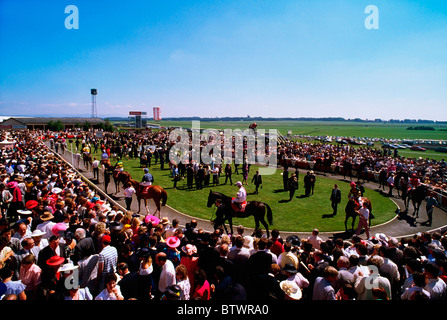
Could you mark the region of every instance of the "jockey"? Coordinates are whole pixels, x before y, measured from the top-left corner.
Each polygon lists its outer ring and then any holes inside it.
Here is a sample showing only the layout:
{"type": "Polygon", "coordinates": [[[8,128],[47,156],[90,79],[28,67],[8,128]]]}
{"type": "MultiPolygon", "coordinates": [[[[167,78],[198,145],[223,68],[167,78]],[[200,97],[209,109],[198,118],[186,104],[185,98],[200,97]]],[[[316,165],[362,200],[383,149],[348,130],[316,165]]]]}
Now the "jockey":
{"type": "Polygon", "coordinates": [[[237,187],[238,185],[239,190],[237,193],[235,198],[231,200],[233,204],[234,202],[237,206],[238,204],[239,209],[241,209],[241,206],[246,200],[247,193],[245,189],[240,181],[239,180],[236,184],[237,187]]]}
{"type": "Polygon", "coordinates": [[[101,160],[107,160],[109,157],[105,149],[104,148],[102,155],[101,156],[101,160]]]}
{"type": "Polygon", "coordinates": [[[86,145],[82,150],[85,155],[88,155],[90,153],[90,149],[89,145],[86,145]]]}
{"type": "Polygon", "coordinates": [[[115,170],[118,171],[123,171],[123,167],[124,165],[120,158],[118,156],[117,160],[118,160],[116,164],[115,165],[115,170]]]}
{"type": "Polygon", "coordinates": [[[153,175],[149,173],[149,172],[148,168],[144,168],[144,171],[145,173],[140,184],[143,188],[147,186],[151,186],[154,181],[153,175]]]}
{"type": "Polygon", "coordinates": [[[409,179],[408,187],[408,191],[409,193],[416,189],[421,183],[420,179],[417,177],[416,173],[414,173],[410,176],[412,177],[409,179]]]}
{"type": "Polygon", "coordinates": [[[351,189],[348,195],[349,200],[350,199],[354,199],[354,200],[359,207],[363,206],[362,205],[361,192],[354,181],[353,180],[350,184],[351,189]]]}

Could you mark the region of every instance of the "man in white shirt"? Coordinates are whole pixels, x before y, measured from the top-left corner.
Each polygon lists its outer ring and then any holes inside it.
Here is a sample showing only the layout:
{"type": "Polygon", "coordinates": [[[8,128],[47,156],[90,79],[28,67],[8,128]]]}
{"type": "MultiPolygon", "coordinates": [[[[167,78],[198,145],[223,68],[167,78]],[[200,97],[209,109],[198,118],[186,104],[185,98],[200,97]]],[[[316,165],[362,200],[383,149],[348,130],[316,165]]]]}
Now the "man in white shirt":
{"type": "Polygon", "coordinates": [[[95,157],[92,163],[93,173],[93,179],[95,179],[99,181],[99,167],[100,161],[95,157]]]}
{"type": "Polygon", "coordinates": [[[366,237],[368,240],[370,238],[369,227],[369,215],[370,213],[368,207],[367,209],[367,204],[365,201],[362,205],[362,209],[361,207],[358,211],[359,217],[360,218],[359,220],[358,227],[356,231],[356,235],[359,235],[363,227],[365,229],[366,237]]]}
{"type": "Polygon", "coordinates": [[[160,296],[167,290],[169,286],[176,284],[176,275],[175,268],[172,262],[168,259],[166,254],[163,252],[159,252],[155,257],[155,263],[161,268],[160,279],[159,277],[158,288],[160,296]]]}

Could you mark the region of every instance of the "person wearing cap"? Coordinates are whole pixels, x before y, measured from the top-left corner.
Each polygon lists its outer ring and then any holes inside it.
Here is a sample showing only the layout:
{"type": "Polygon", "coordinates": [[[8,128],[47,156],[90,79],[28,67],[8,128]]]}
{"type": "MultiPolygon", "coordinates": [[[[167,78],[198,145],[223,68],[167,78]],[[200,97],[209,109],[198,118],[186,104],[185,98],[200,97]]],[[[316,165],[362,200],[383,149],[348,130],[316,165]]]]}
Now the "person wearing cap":
{"type": "Polygon", "coordinates": [[[289,193],[289,201],[292,201],[296,190],[298,189],[298,182],[297,177],[295,173],[292,173],[288,180],[288,184],[287,182],[289,193]]]}
{"type": "Polygon", "coordinates": [[[348,194],[348,199],[351,199],[355,201],[357,205],[357,207],[361,208],[362,206],[361,192],[360,190],[354,181],[351,181],[350,184],[351,189],[350,190],[348,194]]]}
{"type": "Polygon", "coordinates": [[[140,186],[144,187],[142,188],[149,186],[151,186],[154,181],[154,178],[152,174],[150,173],[148,168],[144,168],[144,174],[140,183],[140,186]]]}
{"type": "Polygon", "coordinates": [[[98,260],[97,279],[97,284],[102,291],[106,285],[105,280],[107,274],[116,271],[116,269],[118,258],[118,253],[115,247],[110,245],[111,243],[111,235],[105,234],[102,239],[103,248],[99,254],[98,260]]]}
{"type": "Polygon", "coordinates": [[[37,259],[41,250],[47,246],[49,245],[48,240],[43,238],[43,236],[45,233],[37,229],[33,231],[30,236],[34,241],[34,245],[31,249],[31,252],[36,258],[37,259]]]}
{"type": "Polygon", "coordinates": [[[236,196],[233,200],[232,198],[232,203],[236,204],[240,210],[243,202],[244,203],[246,201],[247,193],[245,189],[242,184],[242,182],[238,181],[236,184],[236,185],[239,189],[237,193],[236,192],[236,196]]]}
{"type": "Polygon", "coordinates": [[[52,213],[49,211],[44,211],[39,217],[42,222],[38,225],[36,226],[36,230],[39,230],[45,233],[42,237],[45,239],[48,239],[53,235],[52,230],[56,223],[52,221],[54,217],[52,213]]]}

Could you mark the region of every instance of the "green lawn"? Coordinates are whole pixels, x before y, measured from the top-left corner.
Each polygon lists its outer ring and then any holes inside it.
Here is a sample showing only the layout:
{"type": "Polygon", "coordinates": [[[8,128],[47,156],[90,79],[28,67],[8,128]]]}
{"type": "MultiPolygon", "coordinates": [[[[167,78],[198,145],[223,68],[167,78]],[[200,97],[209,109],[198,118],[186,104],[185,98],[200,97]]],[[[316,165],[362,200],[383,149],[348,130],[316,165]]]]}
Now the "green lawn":
{"type": "MultiPolygon", "coordinates": [[[[323,232],[344,230],[344,208],[346,204],[349,187],[348,183],[335,180],[318,175],[314,195],[307,198],[299,198],[304,194],[302,173],[299,178],[299,187],[292,202],[284,201],[289,198],[288,192],[282,191],[282,170],[277,170],[275,174],[270,176],[263,176],[263,187],[258,194],[253,194],[255,187],[250,182],[256,170],[256,166],[250,166],[249,184],[246,188],[248,195],[248,200],[255,200],[264,202],[269,204],[273,212],[273,225],[269,228],[277,228],[283,231],[302,232],[310,232],[313,228],[318,227],[323,232]],[[342,202],[339,206],[339,212],[335,217],[331,217],[332,211],[329,198],[334,183],[338,184],[342,194],[342,202]]],[[[150,171],[154,176],[156,185],[160,185],[168,191],[168,205],[186,214],[204,219],[210,219],[214,213],[215,207],[207,208],[208,195],[210,190],[221,192],[230,196],[236,194],[238,188],[234,186],[235,182],[242,179],[242,175],[233,175],[233,185],[224,185],[224,178],[220,179],[220,185],[199,190],[193,189],[189,191],[186,187],[186,179],[178,182],[178,189],[173,189],[173,184],[168,165],[162,171],[159,164],[151,166],[150,171]]],[[[367,190],[365,195],[371,199],[373,206],[373,212],[376,218],[372,221],[373,225],[384,223],[395,216],[396,205],[388,198],[373,190],[367,190]]],[[[135,180],[141,181],[144,172],[139,163],[139,159],[124,159],[124,170],[129,172],[135,180]]],[[[248,227],[254,227],[254,219],[250,218],[233,220],[235,225],[242,224],[248,227]]],[[[114,191],[114,187],[109,185],[109,192],[114,191]]],[[[99,153],[92,156],[100,157],[99,153]]]]}

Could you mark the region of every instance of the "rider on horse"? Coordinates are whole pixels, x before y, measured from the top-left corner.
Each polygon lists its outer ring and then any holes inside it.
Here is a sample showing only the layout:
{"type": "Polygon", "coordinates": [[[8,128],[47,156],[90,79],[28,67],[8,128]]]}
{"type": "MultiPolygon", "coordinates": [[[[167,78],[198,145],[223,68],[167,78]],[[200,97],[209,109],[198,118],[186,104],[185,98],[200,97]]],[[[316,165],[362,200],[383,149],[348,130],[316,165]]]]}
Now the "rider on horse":
{"type": "Polygon", "coordinates": [[[154,181],[154,178],[152,174],[150,174],[148,168],[144,168],[144,171],[145,173],[140,184],[140,191],[143,191],[145,187],[150,186],[151,186],[154,181]]]}
{"type": "Polygon", "coordinates": [[[236,184],[236,187],[237,185],[239,189],[237,193],[235,198],[232,199],[232,203],[238,206],[239,212],[242,208],[242,204],[247,201],[246,200],[247,193],[245,189],[240,181],[239,180],[236,184]]]}
{"type": "Polygon", "coordinates": [[[409,178],[408,189],[408,194],[412,193],[421,183],[420,179],[417,177],[416,173],[413,173],[411,176],[410,180],[409,178]]]}
{"type": "Polygon", "coordinates": [[[350,185],[351,188],[347,198],[355,200],[354,201],[359,209],[362,205],[362,194],[360,189],[353,180],[350,184],[350,185]]]}

